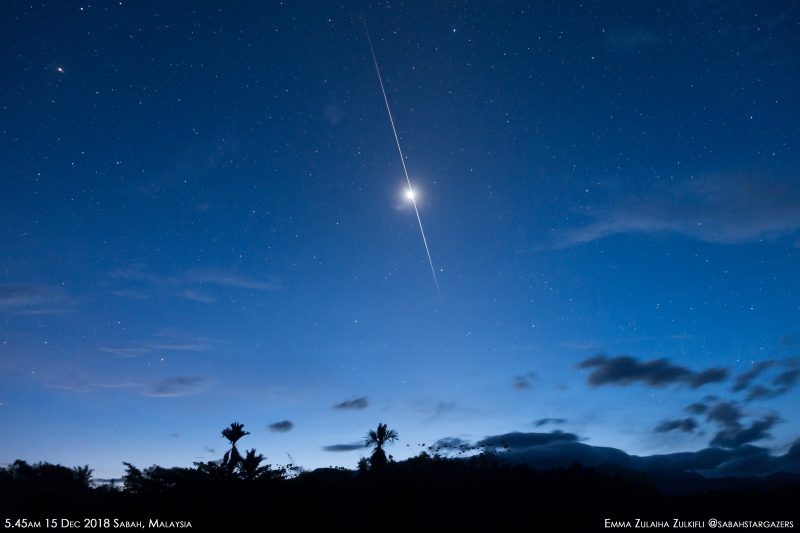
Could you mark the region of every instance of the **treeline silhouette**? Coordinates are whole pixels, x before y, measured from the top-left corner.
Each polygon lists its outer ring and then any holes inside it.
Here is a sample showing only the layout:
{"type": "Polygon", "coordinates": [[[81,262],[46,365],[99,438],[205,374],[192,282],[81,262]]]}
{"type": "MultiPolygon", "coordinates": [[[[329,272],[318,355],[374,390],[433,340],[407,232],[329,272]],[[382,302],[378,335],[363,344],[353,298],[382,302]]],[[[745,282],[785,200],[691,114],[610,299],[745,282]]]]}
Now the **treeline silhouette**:
{"type": "Polygon", "coordinates": [[[568,468],[537,470],[500,460],[494,453],[482,452],[468,457],[448,458],[431,449],[405,461],[394,462],[384,449],[400,437],[383,423],[366,435],[365,444],[373,447],[371,454],[360,461],[357,471],[330,467],[307,472],[295,465],[272,466],[254,448],[241,455],[236,443],[248,434],[243,425],[235,422],[221,432],[231,445],[221,460],[195,463],[193,468],[151,466],[142,470],[127,462],[121,486],[92,484],[90,466],[70,468],[44,463],[30,465],[20,460],[0,470],[0,510],[5,518],[43,519],[56,517],[77,520],[92,517],[123,521],[189,521],[193,529],[235,531],[535,531],[591,531],[605,529],[605,520],[689,521],[716,518],[723,520],[796,520],[800,489],[797,484],[732,490],[717,490],[689,496],[662,493],[647,475],[621,469],[603,472],[574,463],[568,468]]]}

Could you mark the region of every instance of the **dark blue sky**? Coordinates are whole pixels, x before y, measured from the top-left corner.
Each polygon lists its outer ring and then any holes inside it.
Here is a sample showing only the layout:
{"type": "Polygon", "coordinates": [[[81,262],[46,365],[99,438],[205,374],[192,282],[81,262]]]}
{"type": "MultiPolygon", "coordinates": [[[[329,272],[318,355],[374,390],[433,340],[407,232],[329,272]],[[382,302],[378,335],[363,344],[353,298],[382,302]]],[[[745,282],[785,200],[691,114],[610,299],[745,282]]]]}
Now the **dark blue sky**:
{"type": "Polygon", "coordinates": [[[100,476],[120,473],[122,461],[185,465],[222,456],[221,429],[236,419],[252,431],[241,446],[258,448],[274,464],[294,460],[307,467],[354,464],[363,451],[331,452],[324,447],[357,443],[380,420],[399,430],[398,459],[444,436],[477,441],[490,434],[559,429],[639,455],[755,444],[782,454],[798,436],[797,385],[800,375],[800,104],[800,10],[784,2],[479,2],[451,7],[442,2],[372,3],[364,7],[441,288],[437,296],[379,88],[357,3],[123,3],[7,3],[2,7],[0,124],[0,463],[21,459],[92,465],[100,476]]]}

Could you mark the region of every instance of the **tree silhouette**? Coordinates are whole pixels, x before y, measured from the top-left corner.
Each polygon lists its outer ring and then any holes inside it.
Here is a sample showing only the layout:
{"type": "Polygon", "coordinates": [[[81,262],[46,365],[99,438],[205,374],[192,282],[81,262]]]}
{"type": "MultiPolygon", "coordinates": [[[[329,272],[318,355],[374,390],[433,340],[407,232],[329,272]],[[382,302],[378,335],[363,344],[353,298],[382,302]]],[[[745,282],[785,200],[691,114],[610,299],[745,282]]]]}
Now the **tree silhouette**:
{"type": "Polygon", "coordinates": [[[241,438],[250,433],[243,430],[244,425],[237,422],[232,422],[229,427],[222,430],[222,436],[228,440],[231,445],[231,449],[227,452],[224,455],[222,464],[230,471],[233,471],[242,460],[242,456],[240,455],[236,446],[236,442],[241,438]]]}
{"type": "Polygon", "coordinates": [[[247,450],[244,457],[240,460],[239,471],[242,478],[246,480],[253,480],[259,477],[267,471],[269,467],[264,467],[260,466],[261,462],[266,458],[261,454],[256,454],[256,449],[247,450]]]}
{"type": "Polygon", "coordinates": [[[379,423],[376,430],[370,430],[366,438],[366,445],[376,447],[370,457],[370,463],[373,469],[380,469],[388,462],[386,454],[384,450],[384,445],[395,442],[399,437],[397,432],[392,429],[388,429],[386,424],[379,423]]]}

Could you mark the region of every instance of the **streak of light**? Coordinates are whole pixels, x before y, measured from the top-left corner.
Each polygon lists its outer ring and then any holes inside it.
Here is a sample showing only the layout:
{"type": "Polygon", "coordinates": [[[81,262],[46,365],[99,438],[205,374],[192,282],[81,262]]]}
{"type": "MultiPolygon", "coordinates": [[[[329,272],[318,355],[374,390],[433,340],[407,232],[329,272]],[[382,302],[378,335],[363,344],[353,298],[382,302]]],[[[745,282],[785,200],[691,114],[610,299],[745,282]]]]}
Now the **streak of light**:
{"type": "MultiPolygon", "coordinates": [[[[410,191],[414,191],[409,175],[399,139],[393,116],[385,89],[377,59],[371,39],[366,20],[362,13],[362,18],[373,61],[389,119],[407,183],[410,191]]],[[[424,246],[431,271],[436,288],[437,294],[440,294],[439,286],[428,243],[425,234],[419,211],[415,197],[412,193],[409,198],[413,204],[421,235],[424,246]]]]}

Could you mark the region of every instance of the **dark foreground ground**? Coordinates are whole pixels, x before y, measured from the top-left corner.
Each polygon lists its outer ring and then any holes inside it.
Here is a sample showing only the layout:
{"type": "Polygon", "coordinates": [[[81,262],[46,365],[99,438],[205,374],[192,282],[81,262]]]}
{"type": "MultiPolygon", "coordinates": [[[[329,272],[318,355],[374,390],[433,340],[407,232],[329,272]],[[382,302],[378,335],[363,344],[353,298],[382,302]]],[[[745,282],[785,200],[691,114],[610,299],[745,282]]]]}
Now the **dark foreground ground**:
{"type": "Polygon", "coordinates": [[[334,469],[313,471],[290,479],[247,480],[215,477],[189,469],[161,469],[124,490],[94,489],[39,480],[3,479],[0,485],[0,521],[6,530],[81,529],[129,531],[177,529],[190,523],[193,530],[244,531],[564,531],[657,530],[790,531],[800,529],[800,486],[795,479],[778,479],[755,482],[729,480],[703,486],[702,480],[690,477],[670,481],[672,488],[662,492],[655,478],[626,471],[602,472],[574,465],[567,469],[540,471],[488,462],[419,459],[387,465],[382,471],[358,473],[334,469]],[[675,484],[698,482],[684,492],[700,491],[691,495],[677,493],[675,484]],[[710,520],[719,520],[724,527],[712,528],[710,520]],[[140,527],[124,527],[126,522],[141,522],[140,527]]]}

